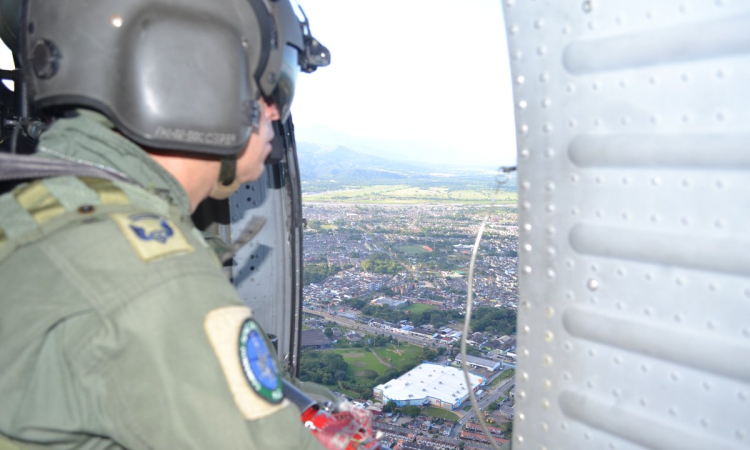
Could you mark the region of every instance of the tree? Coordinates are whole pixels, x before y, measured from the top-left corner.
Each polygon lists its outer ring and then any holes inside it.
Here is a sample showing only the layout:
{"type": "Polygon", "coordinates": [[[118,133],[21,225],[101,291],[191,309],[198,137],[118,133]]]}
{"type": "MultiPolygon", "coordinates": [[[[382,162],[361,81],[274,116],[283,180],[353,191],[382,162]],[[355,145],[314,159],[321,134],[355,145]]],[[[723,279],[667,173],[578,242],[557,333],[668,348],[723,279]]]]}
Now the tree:
{"type": "Polygon", "coordinates": [[[402,413],[411,416],[418,416],[420,413],[420,408],[416,406],[410,405],[401,408],[402,413]]]}
{"type": "Polygon", "coordinates": [[[392,412],[397,406],[397,405],[393,400],[389,401],[383,406],[383,412],[392,412]]]}
{"type": "Polygon", "coordinates": [[[333,333],[332,329],[327,327],[327,328],[324,329],[324,333],[329,339],[333,337],[333,333]]]}

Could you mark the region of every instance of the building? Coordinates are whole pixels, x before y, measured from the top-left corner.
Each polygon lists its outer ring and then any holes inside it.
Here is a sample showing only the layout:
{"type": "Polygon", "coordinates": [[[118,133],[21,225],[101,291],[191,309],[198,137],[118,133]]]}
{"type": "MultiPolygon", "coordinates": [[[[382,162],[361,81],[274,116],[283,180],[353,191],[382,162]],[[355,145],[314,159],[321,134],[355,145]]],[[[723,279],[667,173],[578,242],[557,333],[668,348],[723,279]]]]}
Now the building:
{"type": "MultiPolygon", "coordinates": [[[[453,367],[427,363],[423,363],[400,377],[375,387],[373,393],[375,398],[384,402],[393,401],[399,406],[412,405],[422,406],[428,405],[451,410],[458,408],[468,397],[468,391],[465,385],[465,377],[461,370],[453,367]]],[[[472,388],[476,391],[485,379],[470,373],[472,388]]]]}
{"type": "MultiPolygon", "coordinates": [[[[468,354],[466,358],[467,365],[472,367],[485,369],[493,372],[499,369],[502,363],[484,358],[473,356],[468,354]]],[[[460,363],[462,360],[461,355],[457,355],[454,360],[455,362],[460,363]]]]}
{"type": "Polygon", "coordinates": [[[301,335],[301,345],[302,349],[309,349],[307,348],[318,349],[331,348],[332,344],[331,340],[320,330],[302,330],[301,335]]]}
{"type": "Polygon", "coordinates": [[[379,306],[389,307],[393,309],[399,309],[406,308],[408,305],[406,300],[398,300],[386,297],[381,297],[371,301],[371,304],[379,306]]]}

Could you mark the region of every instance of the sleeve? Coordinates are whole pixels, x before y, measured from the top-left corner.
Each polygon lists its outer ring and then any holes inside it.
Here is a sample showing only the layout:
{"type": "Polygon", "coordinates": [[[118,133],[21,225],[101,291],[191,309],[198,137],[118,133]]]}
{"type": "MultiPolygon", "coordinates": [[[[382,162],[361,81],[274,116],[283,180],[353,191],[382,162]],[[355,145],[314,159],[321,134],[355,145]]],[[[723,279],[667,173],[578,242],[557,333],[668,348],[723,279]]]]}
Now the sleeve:
{"type": "Polygon", "coordinates": [[[301,423],[299,410],[287,400],[275,398],[268,388],[273,388],[273,371],[279,362],[270,363],[262,343],[266,338],[242,341],[242,334],[250,317],[250,310],[242,305],[230,285],[218,277],[192,273],[170,279],[100,318],[101,323],[85,341],[72,343],[71,353],[91,410],[100,410],[102,430],[124,448],[183,449],[322,449],[314,437],[301,423]]]}

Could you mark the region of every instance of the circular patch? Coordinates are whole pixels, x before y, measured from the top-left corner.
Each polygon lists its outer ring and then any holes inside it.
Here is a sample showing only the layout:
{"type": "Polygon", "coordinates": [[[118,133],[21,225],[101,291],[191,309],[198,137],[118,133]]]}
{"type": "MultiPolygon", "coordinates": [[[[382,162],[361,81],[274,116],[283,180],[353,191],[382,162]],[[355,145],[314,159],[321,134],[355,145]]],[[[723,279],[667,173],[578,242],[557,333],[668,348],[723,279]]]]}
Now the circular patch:
{"type": "Polygon", "coordinates": [[[252,388],[262,397],[272,403],[279,403],[283,398],[283,392],[281,378],[273,354],[269,349],[258,325],[253,319],[247,319],[242,326],[240,334],[239,345],[240,359],[244,374],[252,388]]]}

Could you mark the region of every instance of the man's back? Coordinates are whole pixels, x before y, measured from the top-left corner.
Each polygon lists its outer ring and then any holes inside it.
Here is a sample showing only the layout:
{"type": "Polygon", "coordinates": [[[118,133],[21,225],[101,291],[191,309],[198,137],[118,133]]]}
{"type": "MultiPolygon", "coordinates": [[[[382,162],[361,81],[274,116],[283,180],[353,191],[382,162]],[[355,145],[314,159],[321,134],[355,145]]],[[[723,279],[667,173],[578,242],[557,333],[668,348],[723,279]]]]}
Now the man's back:
{"type": "MultiPolygon", "coordinates": [[[[0,246],[0,284],[5,288],[0,303],[0,399],[0,432],[16,439],[66,448],[301,448],[315,441],[299,422],[299,411],[286,401],[274,404],[256,393],[233,362],[239,360],[238,329],[250,314],[225,278],[212,251],[193,226],[186,208],[166,199],[180,197],[181,193],[141,187],[131,183],[70,176],[34,181],[0,197],[0,225],[7,239],[0,246]]],[[[89,150],[72,152],[90,160],[105,151],[112,169],[129,171],[123,160],[140,157],[136,147],[123,152],[116,150],[120,137],[83,116],[77,141],[89,150]]],[[[49,151],[70,156],[69,139],[59,139],[54,128],[44,144],[49,151]]],[[[167,183],[156,178],[150,184],[154,186],[167,183]]]]}

